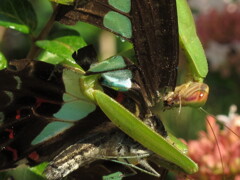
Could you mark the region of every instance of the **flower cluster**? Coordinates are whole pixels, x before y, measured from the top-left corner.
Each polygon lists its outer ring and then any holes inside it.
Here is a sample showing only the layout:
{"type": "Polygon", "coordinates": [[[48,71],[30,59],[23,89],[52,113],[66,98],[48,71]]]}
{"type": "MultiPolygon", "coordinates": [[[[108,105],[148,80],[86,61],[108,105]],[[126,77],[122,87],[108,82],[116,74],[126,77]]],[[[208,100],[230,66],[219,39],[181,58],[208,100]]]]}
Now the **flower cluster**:
{"type": "Polygon", "coordinates": [[[199,179],[216,180],[225,178],[226,179],[231,179],[240,180],[240,139],[238,135],[240,134],[240,116],[236,112],[236,106],[232,105],[230,108],[229,116],[220,115],[215,117],[225,125],[223,129],[216,123],[216,119],[211,116],[207,116],[207,132],[199,132],[199,139],[197,140],[188,141],[189,155],[199,166],[199,171],[195,174],[190,176],[190,178],[199,179]],[[211,124],[211,127],[208,125],[211,124]]]}
{"type": "Polygon", "coordinates": [[[204,13],[200,13],[196,21],[197,32],[206,51],[207,56],[210,62],[211,70],[215,71],[219,69],[223,77],[229,77],[233,72],[240,76],[240,60],[239,62],[240,54],[240,5],[237,3],[227,3],[224,5],[222,5],[222,8],[215,9],[211,8],[208,8],[208,11],[204,13]]]}
{"type": "Polygon", "coordinates": [[[219,11],[215,9],[210,10],[209,12],[203,15],[199,16],[199,17],[196,22],[197,29],[202,43],[203,43],[204,47],[207,47],[207,44],[211,41],[215,41],[219,43],[226,44],[232,43],[240,40],[240,11],[237,5],[236,5],[230,4],[232,5],[228,5],[221,11],[219,11]]]}

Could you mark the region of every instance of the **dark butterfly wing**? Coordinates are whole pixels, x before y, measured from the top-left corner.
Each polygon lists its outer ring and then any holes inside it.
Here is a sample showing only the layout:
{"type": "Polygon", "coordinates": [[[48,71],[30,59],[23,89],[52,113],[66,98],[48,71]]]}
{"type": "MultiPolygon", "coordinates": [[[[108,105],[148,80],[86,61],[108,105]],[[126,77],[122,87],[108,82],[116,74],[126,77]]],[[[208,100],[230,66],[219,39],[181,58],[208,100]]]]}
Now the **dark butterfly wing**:
{"type": "Polygon", "coordinates": [[[131,12],[132,17],[133,29],[133,41],[136,55],[141,69],[145,77],[146,87],[150,92],[152,99],[159,97],[157,93],[161,88],[170,87],[175,88],[177,68],[178,62],[178,30],[176,8],[176,4],[175,0],[149,0],[147,1],[132,1],[132,6],[134,7],[131,12]]]}
{"type": "Polygon", "coordinates": [[[165,89],[169,87],[174,89],[176,82],[178,59],[178,26],[177,21],[176,0],[139,0],[125,1],[124,7],[113,4],[106,0],[90,0],[86,2],[75,6],[77,7],[62,6],[57,16],[57,20],[65,24],[74,24],[78,21],[83,21],[95,25],[112,32],[132,42],[133,42],[137,61],[141,70],[145,93],[148,97],[149,100],[152,105],[157,101],[158,96],[158,92],[161,88],[165,89]]]}
{"type": "Polygon", "coordinates": [[[44,161],[48,161],[65,148],[82,138],[88,132],[95,127],[99,125],[107,119],[105,115],[97,108],[94,110],[89,111],[88,115],[73,121],[68,121],[60,119],[55,115],[61,112],[63,106],[67,104],[64,100],[63,94],[67,91],[65,82],[63,80],[65,67],[59,66],[55,66],[42,62],[30,60],[21,60],[11,62],[8,69],[0,70],[0,97],[1,101],[0,106],[0,138],[0,169],[4,169],[14,167],[18,161],[26,157],[31,165],[44,161]]]}
{"type": "Polygon", "coordinates": [[[98,61],[97,58],[97,54],[93,46],[94,45],[89,45],[87,46],[86,46],[73,53],[72,58],[73,56],[73,58],[80,67],[81,67],[86,71],[90,68],[91,64],[96,63],[98,61]]]}

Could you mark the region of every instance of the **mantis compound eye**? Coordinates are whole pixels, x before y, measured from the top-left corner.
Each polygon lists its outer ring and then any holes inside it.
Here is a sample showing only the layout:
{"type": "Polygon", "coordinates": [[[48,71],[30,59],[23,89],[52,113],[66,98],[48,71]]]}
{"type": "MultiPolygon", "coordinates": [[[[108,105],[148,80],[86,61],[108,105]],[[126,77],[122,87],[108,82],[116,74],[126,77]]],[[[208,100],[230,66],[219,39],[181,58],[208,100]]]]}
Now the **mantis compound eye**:
{"type": "Polygon", "coordinates": [[[186,92],[185,94],[184,92],[182,97],[178,97],[182,99],[182,102],[181,102],[183,106],[201,107],[202,106],[205,104],[208,98],[209,90],[209,88],[207,84],[201,83],[198,82],[198,83],[193,82],[188,88],[189,88],[186,92]]]}
{"type": "Polygon", "coordinates": [[[187,99],[184,100],[184,105],[186,105],[194,107],[199,107],[203,106],[206,102],[208,97],[208,93],[209,92],[200,90],[195,92],[190,96],[185,98],[187,99]]]}

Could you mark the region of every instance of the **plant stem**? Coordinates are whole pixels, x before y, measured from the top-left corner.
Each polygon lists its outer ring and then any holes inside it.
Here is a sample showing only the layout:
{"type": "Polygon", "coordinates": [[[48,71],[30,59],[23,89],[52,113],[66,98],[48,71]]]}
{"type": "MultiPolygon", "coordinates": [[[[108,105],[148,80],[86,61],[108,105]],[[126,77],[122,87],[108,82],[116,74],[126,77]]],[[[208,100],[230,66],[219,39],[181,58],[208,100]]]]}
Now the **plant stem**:
{"type": "Polygon", "coordinates": [[[58,7],[55,3],[51,6],[53,6],[53,12],[50,18],[40,33],[36,38],[32,38],[32,43],[31,47],[27,56],[28,59],[33,59],[37,57],[40,52],[40,48],[35,45],[35,43],[36,41],[45,39],[46,37],[49,33],[52,28],[53,25],[55,21],[55,17],[58,11],[58,7]]]}

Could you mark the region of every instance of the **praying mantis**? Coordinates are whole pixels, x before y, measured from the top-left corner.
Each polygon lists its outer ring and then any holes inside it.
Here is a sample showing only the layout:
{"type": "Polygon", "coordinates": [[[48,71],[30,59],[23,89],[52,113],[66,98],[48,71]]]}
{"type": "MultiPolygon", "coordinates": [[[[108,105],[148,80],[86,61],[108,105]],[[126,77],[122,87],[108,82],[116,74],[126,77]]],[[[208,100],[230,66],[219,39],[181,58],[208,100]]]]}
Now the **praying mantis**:
{"type": "MultiPolygon", "coordinates": [[[[177,1],[177,5],[179,22],[179,31],[180,41],[183,47],[186,51],[191,72],[192,76],[189,82],[176,88],[174,92],[171,92],[163,98],[166,106],[182,106],[189,105],[197,107],[202,106],[206,101],[208,93],[208,86],[202,83],[203,80],[207,73],[207,63],[201,43],[197,37],[196,32],[191,14],[187,4],[185,1],[177,1]],[[199,56],[194,57],[194,54],[199,54],[199,56]]],[[[182,168],[185,172],[190,173],[197,171],[197,165],[186,157],[183,153],[170,144],[166,139],[156,135],[151,129],[149,129],[140,121],[119,104],[100,91],[96,90],[92,90],[93,94],[90,95],[97,103],[103,111],[114,124],[131,137],[136,140],[141,144],[160,156],[165,158],[168,161],[172,162],[182,168]],[[147,134],[144,138],[141,134],[147,134]],[[109,106],[105,106],[106,101],[109,106]],[[165,155],[165,150],[169,151],[165,155]],[[134,131],[132,128],[129,127],[134,127],[134,131]],[[121,119],[125,119],[124,121],[121,119]]],[[[112,24],[108,23],[107,27],[115,30],[112,24]]],[[[123,34],[127,34],[127,37],[131,37],[131,34],[124,30],[123,34]]]]}
{"type": "MultiPolygon", "coordinates": [[[[102,92],[101,88],[96,88],[94,82],[97,80],[88,78],[87,80],[83,78],[82,83],[82,89],[86,97],[94,104],[98,105],[101,109],[113,123],[125,133],[132,138],[151,151],[168,161],[176,165],[185,172],[190,174],[196,172],[198,168],[194,162],[185,155],[186,149],[182,150],[178,146],[185,146],[180,142],[175,140],[175,138],[170,135],[166,138],[155,132],[145,124],[137,117],[109,96],[102,92]]],[[[208,91],[207,85],[202,85],[202,82],[207,73],[207,65],[205,56],[199,40],[197,37],[192,16],[186,1],[177,0],[177,6],[179,26],[179,32],[180,42],[187,55],[192,76],[189,82],[176,88],[175,91],[171,92],[163,97],[162,101],[164,101],[165,105],[169,107],[182,105],[183,106],[188,105],[197,107],[201,106],[206,102],[208,91]],[[189,88],[191,90],[186,92],[189,88]],[[193,56],[197,54],[199,56],[193,56]]]]}

